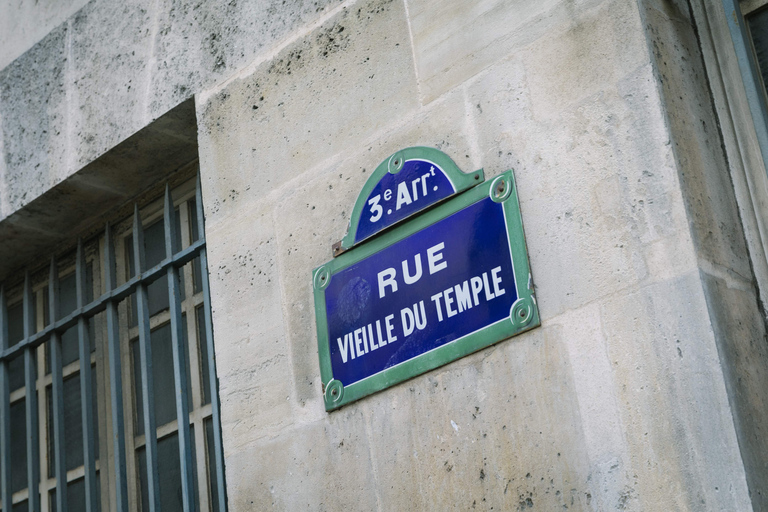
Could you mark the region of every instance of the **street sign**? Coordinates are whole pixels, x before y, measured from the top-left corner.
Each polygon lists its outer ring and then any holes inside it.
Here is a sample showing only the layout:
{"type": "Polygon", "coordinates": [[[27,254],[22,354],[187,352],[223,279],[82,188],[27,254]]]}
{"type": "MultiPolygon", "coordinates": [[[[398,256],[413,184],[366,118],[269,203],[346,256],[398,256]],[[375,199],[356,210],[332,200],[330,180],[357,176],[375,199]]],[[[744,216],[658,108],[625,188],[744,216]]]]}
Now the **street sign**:
{"type": "Polygon", "coordinates": [[[354,207],[346,236],[333,248],[335,256],[386,229],[444,200],[483,182],[484,178],[482,169],[470,174],[464,174],[447,155],[433,148],[423,147],[412,147],[398,151],[378,166],[363,188],[354,207]]]}
{"type": "MultiPolygon", "coordinates": [[[[378,236],[373,237],[314,271],[313,278],[320,364],[326,409],[331,410],[459,358],[538,325],[539,321],[531,280],[513,174],[509,170],[493,180],[474,187],[378,236]]],[[[362,191],[361,196],[367,200],[377,189],[362,191]]]]}

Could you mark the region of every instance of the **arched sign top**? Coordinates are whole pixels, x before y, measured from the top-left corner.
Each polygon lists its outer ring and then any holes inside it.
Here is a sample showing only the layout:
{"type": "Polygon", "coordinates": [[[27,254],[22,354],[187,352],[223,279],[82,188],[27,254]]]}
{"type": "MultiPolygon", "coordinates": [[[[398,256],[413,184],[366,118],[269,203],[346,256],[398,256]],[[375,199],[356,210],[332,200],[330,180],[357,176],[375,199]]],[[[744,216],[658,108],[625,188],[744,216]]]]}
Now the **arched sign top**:
{"type": "Polygon", "coordinates": [[[482,169],[469,174],[462,172],[449,156],[437,149],[426,147],[409,147],[395,153],[380,163],[366,182],[355,203],[347,232],[343,239],[333,247],[333,252],[336,256],[392,226],[430,207],[485,181],[482,169]]]}

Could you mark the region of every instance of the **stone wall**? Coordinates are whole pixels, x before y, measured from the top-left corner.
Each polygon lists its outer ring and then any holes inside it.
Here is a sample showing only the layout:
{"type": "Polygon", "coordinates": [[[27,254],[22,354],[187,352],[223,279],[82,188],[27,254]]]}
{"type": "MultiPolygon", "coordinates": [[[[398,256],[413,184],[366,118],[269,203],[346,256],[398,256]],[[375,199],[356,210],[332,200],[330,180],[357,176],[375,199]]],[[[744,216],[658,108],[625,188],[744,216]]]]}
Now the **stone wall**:
{"type": "MultiPolygon", "coordinates": [[[[677,26],[664,7],[624,0],[544,1],[354,0],[292,4],[245,2],[191,5],[173,1],[112,3],[94,0],[0,73],[0,121],[4,159],[0,161],[0,219],[7,217],[182,101],[195,97],[229,502],[231,509],[390,510],[749,510],[751,503],[739,441],[744,431],[728,400],[734,376],[723,344],[742,322],[757,343],[762,323],[738,217],[727,180],[716,180],[723,154],[706,152],[720,139],[715,127],[686,132],[687,113],[708,91],[695,90],[679,104],[672,101],[676,85],[667,84],[659,42],[677,39],[653,31],[677,26]],[[328,414],[322,402],[310,275],[312,269],[331,258],[331,245],[343,236],[357,194],[377,164],[399,148],[417,145],[434,146],[449,154],[465,172],[484,167],[487,177],[514,168],[542,326],[328,414]]],[[[683,78],[700,85],[693,72],[682,71],[683,78]]]]}
{"type": "Polygon", "coordinates": [[[768,347],[764,314],[745,238],[724,147],[720,125],[715,108],[692,9],[686,2],[661,2],[651,0],[642,2],[644,18],[652,50],[665,113],[668,122],[686,210],[705,297],[721,360],[753,504],[756,510],[768,510],[768,438],[765,433],[768,422],[768,395],[763,390],[768,389],[768,347]]]}

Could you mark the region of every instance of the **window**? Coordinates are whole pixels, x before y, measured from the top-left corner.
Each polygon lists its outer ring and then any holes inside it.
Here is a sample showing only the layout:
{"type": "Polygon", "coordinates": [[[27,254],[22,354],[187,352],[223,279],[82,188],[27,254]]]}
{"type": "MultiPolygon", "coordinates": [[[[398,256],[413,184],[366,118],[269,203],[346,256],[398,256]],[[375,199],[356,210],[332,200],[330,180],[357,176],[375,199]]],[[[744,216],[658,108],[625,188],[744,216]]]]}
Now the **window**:
{"type": "Polygon", "coordinates": [[[151,502],[164,511],[189,510],[186,500],[199,511],[225,511],[223,464],[202,213],[198,181],[190,179],[172,188],[166,184],[164,196],[134,209],[134,215],[107,227],[40,268],[31,268],[7,279],[0,287],[0,479],[3,510],[79,511],[152,510],[151,502]]]}

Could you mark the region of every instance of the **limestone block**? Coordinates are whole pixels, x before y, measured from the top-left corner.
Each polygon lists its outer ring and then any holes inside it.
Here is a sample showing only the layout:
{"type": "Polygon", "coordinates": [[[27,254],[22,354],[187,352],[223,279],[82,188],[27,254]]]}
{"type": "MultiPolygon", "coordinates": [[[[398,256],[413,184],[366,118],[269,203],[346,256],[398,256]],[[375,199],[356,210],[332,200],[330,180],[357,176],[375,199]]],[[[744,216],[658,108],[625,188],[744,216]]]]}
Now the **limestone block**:
{"type": "Polygon", "coordinates": [[[521,53],[526,68],[534,116],[539,119],[557,118],[562,110],[605,89],[607,84],[615,84],[626,75],[649,62],[648,49],[639,13],[635,4],[618,0],[609,0],[592,9],[583,8],[562,26],[526,47],[521,53]]]}
{"type": "Polygon", "coordinates": [[[250,0],[222,3],[192,3],[179,0],[164,0],[158,3],[158,16],[151,75],[149,107],[150,115],[154,118],[186,98],[219,80],[256,58],[289,34],[319,15],[326,8],[340,0],[304,1],[286,3],[279,0],[250,0]]]}
{"type": "Polygon", "coordinates": [[[244,217],[235,219],[231,225],[206,230],[206,234],[217,370],[222,408],[222,425],[227,453],[235,452],[271,430],[285,426],[291,419],[293,385],[290,355],[285,337],[276,267],[277,250],[271,213],[271,204],[261,205],[261,209],[241,212],[244,217]]]}
{"type": "Polygon", "coordinates": [[[70,32],[66,25],[62,25],[48,34],[40,43],[0,71],[0,149],[4,150],[0,171],[4,165],[5,170],[1,178],[5,183],[0,186],[0,218],[4,218],[17,209],[27,204],[53,184],[58,169],[65,163],[68,131],[64,99],[66,95],[66,42],[70,32]]]}
{"type": "Polygon", "coordinates": [[[629,459],[625,443],[617,393],[617,384],[607,350],[608,340],[604,334],[599,305],[592,303],[554,318],[547,324],[559,327],[560,342],[565,346],[572,375],[573,388],[583,433],[583,445],[588,455],[592,488],[593,510],[621,510],[631,496],[630,489],[632,469],[628,464],[629,459]]]}
{"type": "Polygon", "coordinates": [[[471,163],[471,143],[464,130],[465,109],[462,94],[456,94],[405,120],[403,125],[395,128],[348,155],[344,161],[328,163],[326,168],[308,172],[311,176],[288,185],[282,189],[282,196],[275,210],[275,222],[279,249],[280,280],[297,382],[298,400],[314,399],[322,408],[317,353],[317,342],[311,274],[313,269],[331,259],[331,246],[345,235],[356,198],[373,169],[382,161],[397,150],[410,145],[421,144],[440,148],[454,158],[468,172],[477,169],[471,163]]]}
{"type": "Polygon", "coordinates": [[[711,510],[750,510],[749,496],[723,376],[723,368],[709,323],[701,320],[709,317],[699,273],[695,270],[677,278],[643,287],[626,295],[616,294],[600,302],[600,312],[604,334],[607,340],[607,354],[614,371],[619,409],[633,476],[628,485],[629,499],[638,510],[704,509],[711,510]]]}
{"type": "Polygon", "coordinates": [[[30,48],[43,39],[53,30],[64,22],[86,4],[88,0],[61,0],[54,2],[42,2],[31,0],[22,0],[5,6],[0,21],[0,46],[3,50],[0,56],[0,69],[4,68],[30,48]]]}
{"type": "Polygon", "coordinates": [[[510,59],[493,67],[468,88],[468,99],[476,124],[483,167],[495,172],[514,167],[534,281],[543,319],[645,280],[659,279],[674,272],[688,272],[696,266],[685,210],[680,197],[679,183],[650,66],[646,65],[627,75],[616,86],[606,84],[603,90],[560,112],[556,120],[536,116],[528,64],[522,59],[510,59]],[[664,262],[674,258],[675,265],[666,268],[664,262]],[[568,265],[561,264],[566,256],[568,265]],[[663,239],[667,245],[658,246],[663,239]]]}
{"type": "Polygon", "coordinates": [[[408,36],[403,4],[387,0],[373,0],[341,11],[324,25],[283,50],[272,60],[264,63],[252,75],[234,81],[199,107],[200,158],[203,176],[214,195],[206,214],[213,223],[239,205],[237,200],[223,202],[231,193],[250,201],[262,196],[325,159],[351,148],[356,148],[367,138],[392,121],[408,114],[418,103],[411,51],[407,44],[408,36]]]}
{"type": "Polygon", "coordinates": [[[213,311],[225,315],[246,309],[255,317],[261,318],[265,326],[281,319],[279,281],[276,275],[278,251],[272,213],[275,203],[265,202],[239,212],[228,224],[209,226],[206,222],[206,233],[209,269],[213,311]]]}
{"type": "Polygon", "coordinates": [[[244,478],[227,478],[228,503],[231,510],[255,510],[268,509],[282,510],[355,511],[384,510],[399,510],[377,500],[378,485],[371,466],[370,444],[366,434],[365,422],[360,410],[344,409],[317,422],[286,429],[273,439],[265,439],[227,457],[226,462],[227,475],[248,475],[244,478]]]}
{"type": "Polygon", "coordinates": [[[768,399],[765,392],[768,387],[768,373],[766,369],[768,358],[768,347],[765,342],[765,325],[760,314],[756,292],[752,286],[715,277],[701,271],[702,280],[716,338],[720,357],[723,365],[731,406],[738,429],[739,443],[748,481],[754,509],[759,510],[768,506],[768,437],[766,433],[768,422],[768,399]]]}
{"type": "Polygon", "coordinates": [[[132,0],[116,5],[110,2],[91,2],[72,18],[71,65],[71,73],[67,78],[71,98],[69,126],[73,156],[67,171],[74,172],[141,128],[147,123],[145,98],[149,77],[147,65],[152,53],[152,3],[142,0],[132,0]]]}
{"type": "Polygon", "coordinates": [[[235,454],[259,440],[278,433],[294,422],[292,393],[293,383],[287,346],[282,329],[259,329],[259,334],[254,334],[253,322],[233,322],[229,325],[219,320],[215,334],[223,440],[225,458],[235,454]]]}
{"type": "Polygon", "coordinates": [[[589,510],[595,491],[590,480],[588,455],[584,448],[581,422],[568,354],[562,341],[564,333],[560,326],[541,328],[508,340],[347,406],[365,410],[382,503],[393,504],[387,510],[541,510],[589,510]]]}
{"type": "Polygon", "coordinates": [[[580,84],[567,83],[569,73],[575,73],[589,81],[589,75],[609,73],[613,63],[605,62],[606,57],[633,58],[626,54],[625,44],[643,44],[640,25],[636,23],[632,28],[637,37],[628,32],[605,33],[615,25],[621,24],[621,15],[613,12],[626,10],[617,8],[616,2],[605,2],[590,0],[574,3],[555,0],[549,0],[533,4],[529,2],[492,0],[477,2],[426,0],[407,0],[422,100],[428,102],[468,79],[494,63],[514,53],[536,39],[568,29],[573,29],[574,34],[563,39],[562,45],[548,56],[555,61],[542,61],[541,65],[554,69],[564,66],[555,73],[564,77],[547,85],[546,91],[556,91],[558,95],[576,93],[580,84]],[[596,7],[609,3],[613,4],[598,16],[605,29],[583,28],[585,14],[596,7]],[[566,82],[566,90],[558,90],[566,82]],[[614,46],[617,41],[622,47],[614,46]]]}

